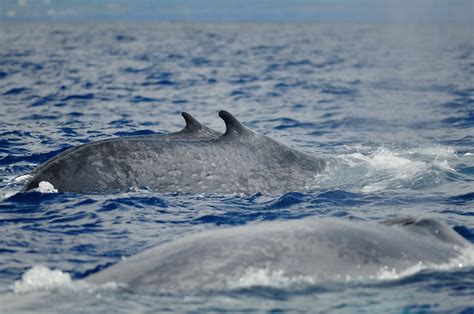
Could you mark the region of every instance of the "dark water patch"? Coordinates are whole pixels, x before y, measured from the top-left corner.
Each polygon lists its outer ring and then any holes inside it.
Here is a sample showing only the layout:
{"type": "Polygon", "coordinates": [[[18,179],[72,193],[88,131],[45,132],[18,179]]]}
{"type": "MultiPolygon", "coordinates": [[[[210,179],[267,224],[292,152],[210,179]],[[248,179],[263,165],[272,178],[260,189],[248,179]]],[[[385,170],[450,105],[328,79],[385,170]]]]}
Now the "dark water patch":
{"type": "Polygon", "coordinates": [[[294,128],[315,128],[315,123],[301,122],[297,120],[289,118],[278,118],[276,119],[267,120],[270,122],[279,122],[279,125],[275,126],[274,129],[278,130],[282,130],[294,128]]]}
{"type": "Polygon", "coordinates": [[[474,125],[474,110],[470,110],[467,112],[462,116],[455,116],[447,118],[444,119],[440,121],[442,124],[446,124],[454,127],[461,128],[472,128],[474,125]]]}
{"type": "Polygon", "coordinates": [[[69,112],[67,115],[71,117],[80,117],[84,115],[83,113],[74,111],[73,112],[69,112]]]}
{"type": "Polygon", "coordinates": [[[297,213],[289,211],[281,210],[272,211],[270,210],[259,211],[260,210],[255,210],[251,211],[245,212],[240,212],[238,215],[234,213],[230,212],[225,212],[219,215],[215,214],[205,215],[192,220],[192,224],[212,224],[218,226],[238,226],[253,222],[260,221],[269,221],[289,219],[298,219],[304,217],[309,216],[309,214],[304,212],[297,213]]]}
{"type": "Polygon", "coordinates": [[[16,95],[21,94],[25,92],[26,92],[31,90],[27,88],[23,88],[22,87],[18,88],[13,88],[9,90],[2,94],[5,95],[16,95]]]}
{"type": "Polygon", "coordinates": [[[335,57],[331,57],[329,58],[323,62],[318,63],[314,64],[314,67],[318,68],[322,68],[329,67],[335,65],[340,64],[344,62],[344,60],[343,58],[335,57]]]}
{"type": "Polygon", "coordinates": [[[453,89],[450,93],[456,96],[464,98],[469,97],[474,97],[474,88],[469,88],[465,89],[453,89]]]}
{"type": "Polygon", "coordinates": [[[119,34],[114,37],[115,40],[119,42],[132,42],[136,41],[136,38],[132,36],[123,34],[119,34]]]}
{"type": "Polygon", "coordinates": [[[124,210],[127,208],[135,208],[150,209],[158,207],[159,208],[167,208],[170,206],[164,198],[156,196],[147,197],[135,196],[124,198],[118,198],[111,200],[107,200],[101,207],[98,211],[109,211],[118,209],[120,210],[124,210]]]}
{"type": "Polygon", "coordinates": [[[202,57],[191,58],[191,64],[195,66],[206,66],[211,64],[212,63],[209,59],[202,57]]]}
{"type": "Polygon", "coordinates": [[[60,128],[61,131],[65,134],[67,135],[65,136],[76,136],[77,134],[76,130],[72,128],[66,127],[60,128]]]}
{"type": "Polygon", "coordinates": [[[121,70],[126,73],[130,73],[134,74],[146,72],[150,69],[148,68],[137,68],[127,67],[121,70]]]}
{"type": "Polygon", "coordinates": [[[173,74],[170,72],[161,72],[159,73],[152,73],[148,75],[147,74],[146,80],[166,80],[171,78],[173,74]]]}
{"type": "MultiPolygon", "coordinates": [[[[0,209],[5,207],[9,208],[8,207],[14,204],[27,205],[36,205],[32,208],[34,211],[43,210],[35,206],[43,202],[49,202],[59,200],[63,197],[62,193],[48,193],[30,192],[25,193],[17,193],[9,198],[7,200],[0,204],[0,209]]],[[[26,213],[26,208],[23,206],[21,209],[21,211],[26,213]]]]}
{"type": "Polygon", "coordinates": [[[22,118],[21,120],[57,120],[59,117],[55,115],[46,115],[38,114],[34,114],[27,117],[22,118]]]}
{"type": "Polygon", "coordinates": [[[7,72],[0,71],[0,79],[3,79],[7,77],[7,72]]]}
{"type": "Polygon", "coordinates": [[[295,205],[301,204],[302,203],[306,201],[307,195],[300,193],[295,192],[291,192],[291,193],[284,194],[284,195],[273,201],[272,201],[264,206],[263,209],[271,210],[274,209],[278,209],[289,208],[295,205]]]}
{"type": "Polygon", "coordinates": [[[130,119],[124,117],[124,118],[119,119],[111,121],[109,124],[111,125],[115,125],[122,126],[131,124],[133,121],[130,119]]]}
{"type": "Polygon", "coordinates": [[[252,96],[252,94],[250,91],[243,89],[238,89],[240,90],[235,90],[230,93],[229,95],[230,97],[234,97],[235,100],[243,99],[248,98],[252,96]]]}
{"type": "Polygon", "coordinates": [[[62,101],[79,100],[90,100],[94,98],[96,96],[92,93],[88,93],[84,94],[77,94],[69,95],[63,98],[62,101]]]}
{"type": "Polygon", "coordinates": [[[278,53],[288,47],[284,45],[259,45],[257,46],[250,47],[250,51],[254,53],[278,53]]]}
{"type": "Polygon", "coordinates": [[[455,110],[459,112],[460,112],[471,109],[474,104],[474,99],[465,97],[467,98],[458,98],[454,100],[446,102],[441,104],[441,107],[451,110],[455,110]]]}
{"type": "Polygon", "coordinates": [[[403,313],[409,314],[414,313],[412,314],[432,313],[440,306],[436,303],[433,304],[417,304],[407,305],[403,307],[402,312],[403,313]]]}
{"type": "MultiPolygon", "coordinates": [[[[467,146],[468,148],[472,148],[474,145],[474,136],[468,135],[467,135],[460,138],[447,140],[441,140],[438,142],[439,144],[457,146],[467,146]]],[[[468,152],[472,152],[470,149],[468,152]]]]}
{"type": "Polygon", "coordinates": [[[18,156],[14,155],[8,155],[1,159],[0,160],[0,165],[6,165],[10,163],[28,162],[31,163],[41,163],[51,158],[65,150],[69,148],[68,146],[60,149],[45,153],[41,153],[28,155],[22,155],[18,156]]]}
{"type": "Polygon", "coordinates": [[[133,59],[139,61],[143,61],[147,62],[150,61],[150,54],[144,53],[145,54],[140,54],[134,57],[133,59]]]}
{"type": "Polygon", "coordinates": [[[30,62],[22,62],[21,64],[21,68],[25,70],[31,70],[34,72],[36,72],[44,69],[44,65],[40,63],[30,62]]]}
{"type": "Polygon", "coordinates": [[[470,167],[467,167],[464,165],[460,168],[456,170],[464,174],[469,175],[474,175],[474,166],[470,167]]]}
{"type": "Polygon", "coordinates": [[[90,220],[93,219],[95,220],[97,218],[97,214],[93,212],[89,211],[83,211],[75,213],[66,215],[57,216],[59,217],[52,219],[51,220],[50,218],[49,223],[52,228],[56,227],[58,226],[54,226],[54,224],[61,224],[59,227],[63,227],[65,222],[66,223],[76,222],[78,223],[82,220],[92,221],[90,220]]]}
{"type": "Polygon", "coordinates": [[[52,101],[55,100],[55,95],[48,95],[44,97],[42,97],[33,102],[31,105],[33,107],[43,106],[43,105],[47,104],[52,101]]]}
{"type": "Polygon", "coordinates": [[[161,98],[156,98],[146,97],[138,95],[136,96],[135,96],[131,99],[130,100],[131,103],[154,102],[160,102],[164,100],[161,98]]]}
{"type": "Polygon", "coordinates": [[[306,59],[302,59],[304,60],[290,61],[286,62],[283,67],[286,68],[296,67],[305,66],[314,66],[314,65],[311,60],[306,59]]]}
{"type": "Polygon", "coordinates": [[[172,100],[172,103],[175,104],[183,104],[188,103],[188,101],[184,99],[175,99],[177,100],[172,100]]]}
{"type": "Polygon", "coordinates": [[[276,84],[275,84],[274,88],[280,90],[285,90],[301,86],[303,84],[300,82],[295,82],[291,83],[287,82],[281,82],[276,84]]]}
{"type": "Polygon", "coordinates": [[[464,226],[454,226],[453,229],[462,236],[471,242],[473,242],[474,244],[474,230],[471,230],[469,229],[464,226]]]}
{"type": "Polygon", "coordinates": [[[247,74],[243,74],[238,76],[234,79],[231,79],[229,82],[232,84],[243,84],[257,81],[259,79],[256,76],[247,74]]]}
{"type": "Polygon", "coordinates": [[[114,133],[114,136],[122,137],[133,136],[140,136],[155,135],[160,133],[157,133],[152,130],[144,129],[146,130],[123,131],[117,132],[114,133]]]}
{"type": "Polygon", "coordinates": [[[182,54],[176,53],[172,53],[167,56],[167,58],[170,60],[180,60],[184,59],[184,56],[182,54]]]}
{"type": "Polygon", "coordinates": [[[463,205],[473,202],[474,202],[474,192],[470,192],[472,193],[468,193],[454,196],[448,198],[447,201],[448,204],[463,205]]]}
{"type": "Polygon", "coordinates": [[[462,216],[470,216],[474,217],[474,212],[469,211],[455,210],[444,210],[440,212],[444,214],[452,214],[462,216]]]}
{"type": "Polygon", "coordinates": [[[315,198],[310,200],[310,203],[314,205],[336,205],[344,207],[358,206],[362,206],[373,202],[373,199],[367,198],[367,196],[360,194],[353,193],[341,190],[330,190],[332,191],[327,191],[320,194],[315,198]]]}
{"type": "Polygon", "coordinates": [[[349,88],[341,86],[331,85],[332,84],[327,84],[322,88],[321,92],[326,94],[339,95],[355,95],[357,90],[349,88]]]}
{"type": "Polygon", "coordinates": [[[172,86],[176,84],[176,83],[170,80],[164,79],[163,80],[159,80],[155,81],[155,80],[150,81],[146,81],[143,83],[141,84],[144,86],[151,86],[155,85],[160,86],[172,86]]]}

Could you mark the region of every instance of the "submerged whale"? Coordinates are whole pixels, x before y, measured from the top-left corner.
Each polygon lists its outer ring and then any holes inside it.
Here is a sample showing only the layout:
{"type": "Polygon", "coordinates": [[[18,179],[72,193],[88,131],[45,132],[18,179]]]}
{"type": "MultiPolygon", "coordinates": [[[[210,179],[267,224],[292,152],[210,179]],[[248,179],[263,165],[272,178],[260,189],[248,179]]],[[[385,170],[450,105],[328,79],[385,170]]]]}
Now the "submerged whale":
{"type": "Polygon", "coordinates": [[[54,157],[34,170],[32,178],[23,189],[23,192],[37,188],[40,182],[46,181],[52,184],[59,192],[98,193],[105,193],[117,191],[125,191],[132,187],[147,188],[157,192],[221,193],[221,194],[261,192],[275,194],[304,189],[314,185],[314,177],[325,168],[326,162],[321,158],[317,158],[283,145],[266,136],[260,135],[243,126],[236,118],[226,111],[220,111],[219,115],[226,123],[226,130],[223,135],[202,125],[187,113],[183,113],[187,126],[181,131],[165,135],[138,136],[108,139],[74,147],[54,157]]]}
{"type": "Polygon", "coordinates": [[[381,223],[369,222],[357,222],[326,219],[305,218],[298,220],[279,222],[268,222],[217,230],[207,231],[162,244],[131,257],[86,278],[87,282],[98,284],[112,282],[124,284],[127,290],[152,294],[189,292],[196,293],[211,291],[219,291],[244,287],[251,285],[265,285],[273,278],[280,282],[289,283],[294,282],[314,284],[327,281],[368,280],[381,278],[384,272],[400,274],[416,266],[430,266],[453,262],[466,249],[473,246],[447,225],[435,219],[427,218],[404,218],[385,221],[381,223]]]}

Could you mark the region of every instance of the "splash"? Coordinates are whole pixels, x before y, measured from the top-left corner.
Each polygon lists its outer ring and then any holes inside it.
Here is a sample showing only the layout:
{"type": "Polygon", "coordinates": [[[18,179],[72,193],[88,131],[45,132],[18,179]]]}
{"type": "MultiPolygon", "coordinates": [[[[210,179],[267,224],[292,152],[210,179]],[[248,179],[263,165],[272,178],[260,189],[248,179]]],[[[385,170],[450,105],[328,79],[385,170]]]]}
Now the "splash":
{"type": "Polygon", "coordinates": [[[33,175],[26,174],[28,175],[24,175],[7,177],[3,180],[3,182],[7,182],[6,186],[0,189],[0,202],[5,200],[11,197],[17,193],[19,193],[18,192],[20,188],[19,186],[23,184],[23,183],[33,177],[31,176],[33,175]]]}
{"type": "Polygon", "coordinates": [[[77,291],[77,290],[91,293],[97,290],[115,290],[123,287],[125,285],[113,282],[109,282],[101,285],[90,284],[82,280],[73,280],[69,274],[58,269],[51,269],[45,266],[37,265],[27,270],[22,276],[21,280],[16,281],[10,286],[14,293],[26,293],[42,291],[49,291],[58,289],[61,290],[67,289],[77,291]]]}
{"type": "Polygon", "coordinates": [[[57,193],[58,191],[52,184],[46,181],[41,181],[39,184],[38,188],[37,188],[33,191],[36,191],[42,193],[57,193]]]}
{"type": "MultiPolygon", "coordinates": [[[[456,156],[456,151],[450,147],[436,146],[434,147],[420,148],[408,150],[391,150],[384,147],[380,147],[374,150],[364,147],[354,147],[358,151],[337,156],[337,161],[334,167],[326,177],[319,178],[318,183],[322,186],[326,186],[354,190],[364,193],[368,193],[391,189],[420,189],[432,187],[443,182],[446,173],[453,173],[457,171],[448,163],[456,156]]],[[[355,149],[348,147],[351,150],[355,149]]]]}
{"type": "Polygon", "coordinates": [[[448,262],[440,264],[436,264],[427,262],[420,261],[416,264],[404,270],[400,271],[394,268],[390,268],[386,266],[382,267],[377,273],[376,275],[371,277],[370,279],[382,280],[382,281],[391,280],[396,280],[410,276],[411,276],[425,270],[436,271],[450,271],[458,269],[465,267],[470,267],[474,266],[474,247],[470,246],[469,247],[461,249],[461,252],[459,256],[451,258],[448,262]]]}
{"type": "Polygon", "coordinates": [[[54,289],[60,287],[71,284],[72,282],[71,276],[67,273],[65,273],[60,270],[56,269],[52,270],[44,266],[34,266],[34,267],[26,271],[20,280],[13,283],[12,288],[15,293],[23,293],[35,291],[48,290],[54,289]]]}

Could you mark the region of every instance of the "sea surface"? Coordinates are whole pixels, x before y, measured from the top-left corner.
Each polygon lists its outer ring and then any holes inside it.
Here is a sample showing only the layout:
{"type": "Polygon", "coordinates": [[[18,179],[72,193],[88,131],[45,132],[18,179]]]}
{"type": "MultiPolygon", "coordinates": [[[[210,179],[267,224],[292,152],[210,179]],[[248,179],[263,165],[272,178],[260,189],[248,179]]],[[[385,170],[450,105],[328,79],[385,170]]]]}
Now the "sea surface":
{"type": "Polygon", "coordinates": [[[195,295],[142,295],[125,292],[113,286],[90,287],[80,279],[155,245],[202,231],[273,220],[280,221],[309,217],[372,221],[405,216],[440,218],[474,244],[474,33],[472,24],[409,25],[363,24],[213,24],[1,23],[0,28],[0,234],[0,312],[96,312],[132,313],[165,311],[178,312],[279,312],[458,313],[474,313],[474,254],[448,267],[414,268],[409,274],[393,273],[370,282],[316,283],[312,285],[295,285],[296,278],[282,278],[269,271],[229,290],[195,295]],[[253,195],[168,194],[131,187],[127,193],[101,195],[65,193],[19,193],[33,168],[69,147],[105,138],[173,132],[185,126],[179,113],[186,111],[211,128],[224,132],[224,123],[216,114],[221,109],[228,110],[250,128],[300,150],[332,160],[326,170],[316,177],[313,188],[279,195],[266,195],[256,191],[253,195]]]}

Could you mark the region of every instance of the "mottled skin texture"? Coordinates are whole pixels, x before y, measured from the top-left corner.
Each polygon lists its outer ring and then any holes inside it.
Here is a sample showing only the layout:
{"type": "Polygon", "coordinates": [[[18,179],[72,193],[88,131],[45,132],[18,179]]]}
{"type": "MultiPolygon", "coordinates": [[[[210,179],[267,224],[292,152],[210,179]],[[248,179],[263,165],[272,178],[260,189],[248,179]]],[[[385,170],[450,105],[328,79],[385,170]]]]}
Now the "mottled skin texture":
{"type": "Polygon", "coordinates": [[[265,270],[270,272],[279,272],[288,278],[305,278],[319,282],[323,281],[368,280],[376,277],[383,267],[400,272],[421,262],[438,264],[445,263],[459,255],[460,250],[472,245],[445,224],[437,220],[427,218],[417,219],[407,218],[381,223],[343,221],[339,220],[307,218],[293,221],[260,223],[247,226],[208,231],[159,245],[123,261],[87,278],[88,282],[101,284],[109,282],[123,283],[132,291],[148,293],[202,292],[215,290],[222,291],[233,287],[250,270],[265,270]]]}
{"type": "MultiPolygon", "coordinates": [[[[36,168],[32,174],[34,176],[24,188],[23,192],[36,188],[41,181],[48,181],[43,178],[54,176],[49,173],[51,172],[59,172],[61,171],[60,167],[63,167],[69,163],[73,163],[77,157],[87,153],[99,146],[105,147],[108,145],[114,145],[124,139],[121,138],[114,138],[96,141],[70,148],[50,159],[36,168]]],[[[180,131],[168,134],[162,134],[142,136],[133,136],[124,138],[128,141],[138,141],[145,140],[152,141],[188,140],[190,141],[216,138],[223,134],[221,134],[202,125],[190,115],[184,111],[182,115],[186,123],[186,127],[180,131]]]]}
{"type": "Polygon", "coordinates": [[[168,135],[129,137],[99,141],[72,148],[40,166],[24,191],[36,188],[41,181],[48,181],[59,191],[103,193],[127,190],[131,187],[148,188],[157,192],[219,193],[223,194],[260,192],[274,194],[304,189],[314,185],[314,177],[326,167],[324,159],[316,158],[283,145],[265,136],[259,135],[241,125],[231,114],[221,110],[219,114],[226,124],[226,133],[222,135],[203,126],[186,114],[187,127],[182,131],[168,135]]]}

